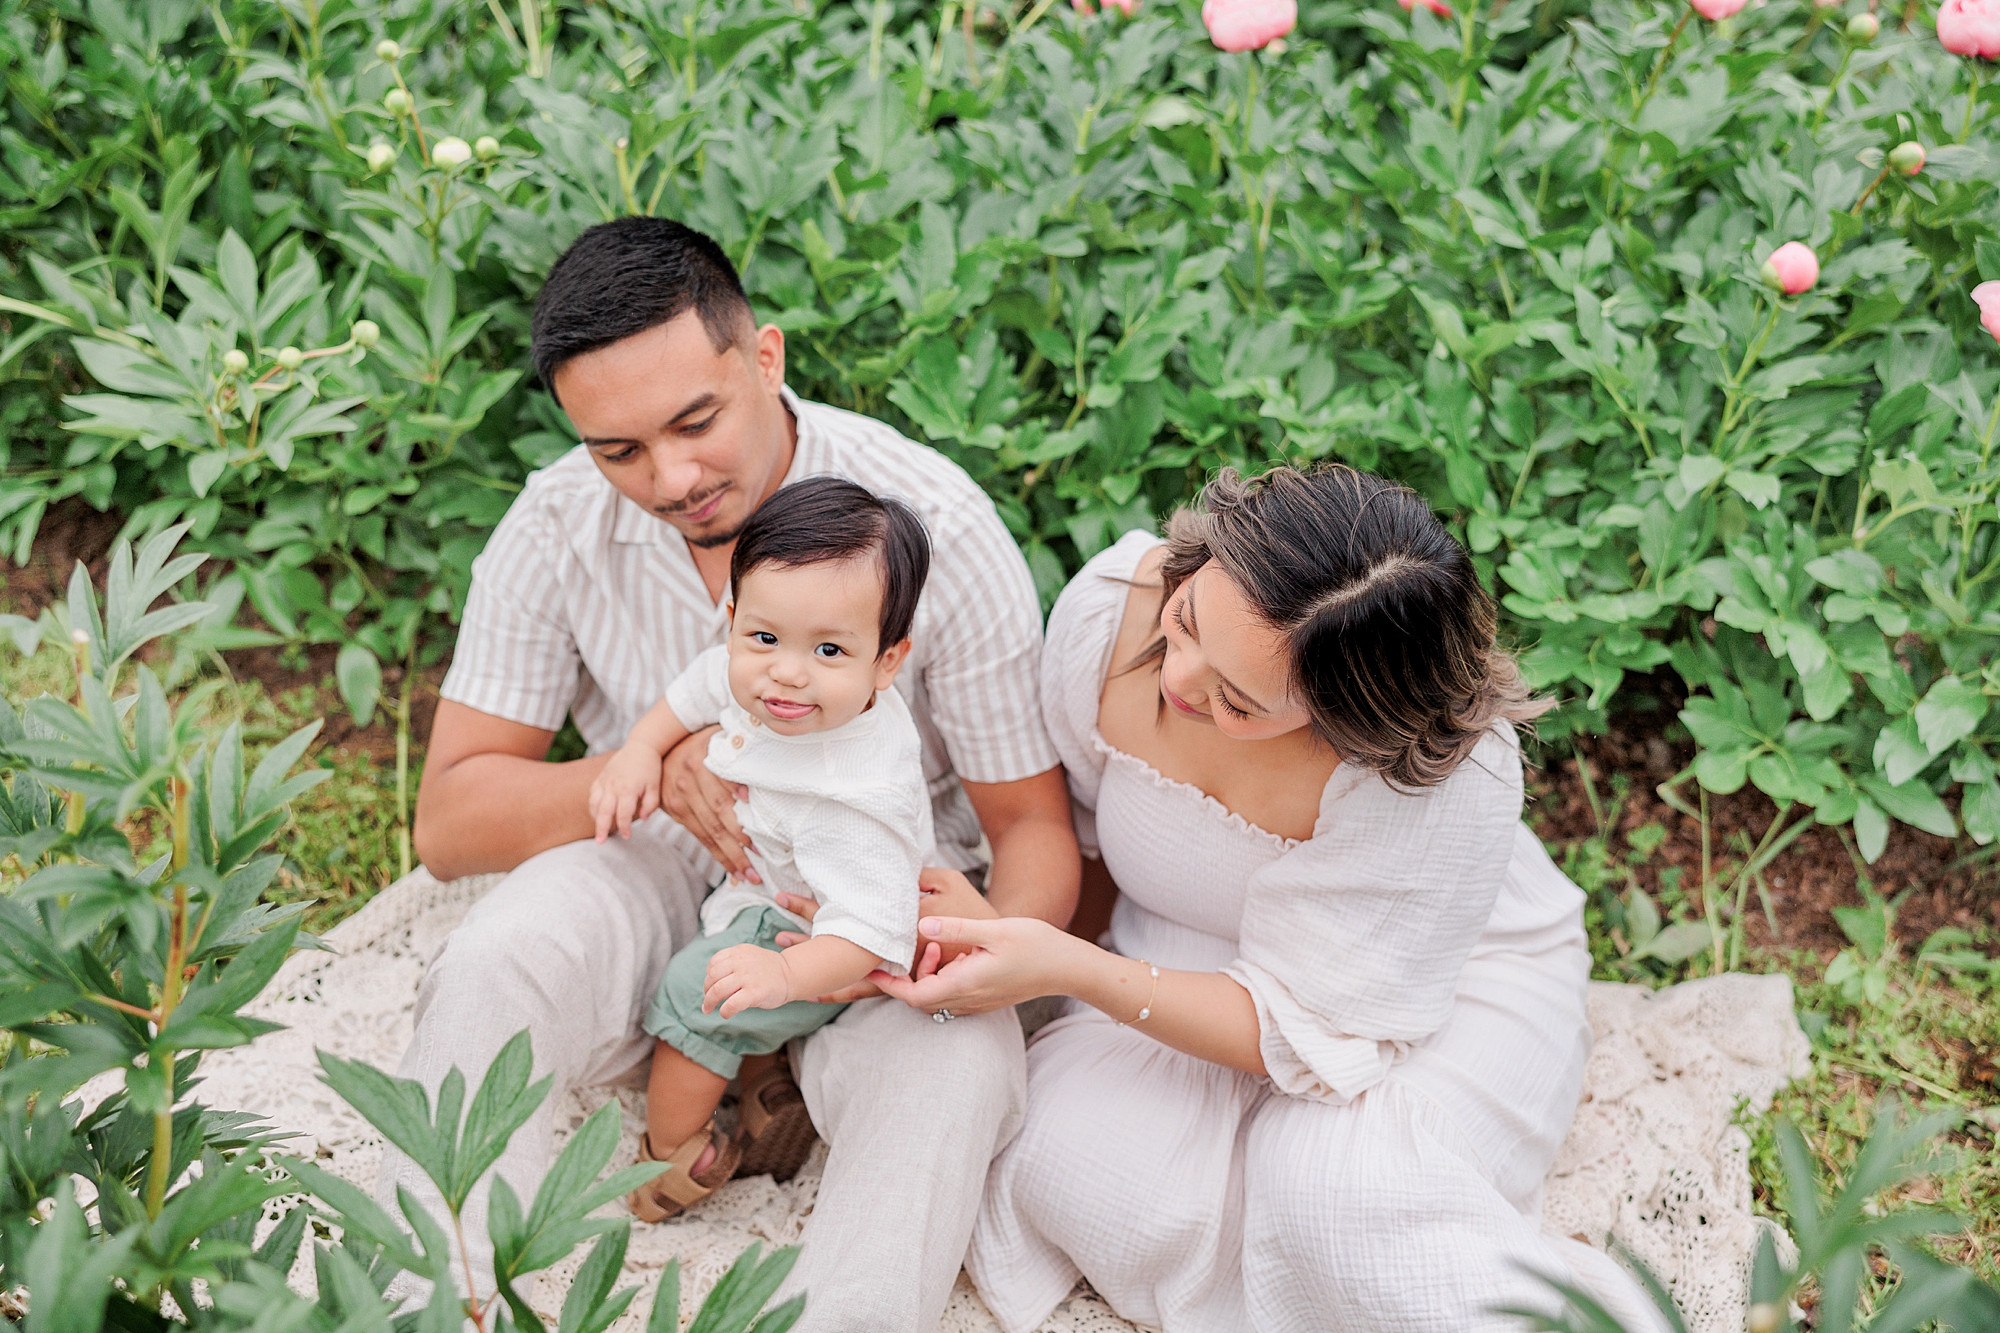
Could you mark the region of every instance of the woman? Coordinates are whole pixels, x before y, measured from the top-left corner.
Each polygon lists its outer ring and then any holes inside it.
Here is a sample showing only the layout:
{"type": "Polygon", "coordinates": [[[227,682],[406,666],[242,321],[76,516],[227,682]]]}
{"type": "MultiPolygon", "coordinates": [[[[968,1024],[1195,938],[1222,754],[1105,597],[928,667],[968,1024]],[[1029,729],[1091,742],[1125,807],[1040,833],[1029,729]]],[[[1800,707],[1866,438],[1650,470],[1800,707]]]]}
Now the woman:
{"type": "Polygon", "coordinates": [[[1105,949],[1030,919],[929,918],[925,937],[971,951],[879,985],[943,1020],[1054,993],[1072,1002],[1030,1045],[1027,1120],[993,1167],[967,1267],[1007,1333],[1034,1329],[1083,1275],[1124,1318],[1180,1330],[1467,1330],[1521,1326],[1495,1308],[1555,1304],[1537,1273],[1580,1281],[1641,1328],[1651,1325],[1635,1283],[1588,1245],[1539,1233],[1540,1186],[1577,1103],[1588,1045],[1581,898],[1521,822],[1522,775],[1514,727],[1542,711],[1494,640],[1494,613],[1463,550],[1414,493],[1344,467],[1218,478],[1161,541],[1135,533],[1089,562],[1051,617],[1042,671],[1043,712],[1067,768],[1083,841],[1118,891],[1105,949]]]}

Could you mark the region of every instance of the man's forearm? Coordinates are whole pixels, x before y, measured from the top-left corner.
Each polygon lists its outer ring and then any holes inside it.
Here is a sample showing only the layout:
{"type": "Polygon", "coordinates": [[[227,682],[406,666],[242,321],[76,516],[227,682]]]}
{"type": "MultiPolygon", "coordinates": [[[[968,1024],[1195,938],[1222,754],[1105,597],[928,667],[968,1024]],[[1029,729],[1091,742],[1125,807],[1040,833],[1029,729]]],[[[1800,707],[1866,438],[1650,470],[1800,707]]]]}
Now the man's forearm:
{"type": "Polygon", "coordinates": [[[506,754],[471,754],[440,774],[427,773],[419,796],[414,833],[417,855],[440,880],[482,872],[508,871],[543,850],[594,835],[587,799],[592,782],[611,756],[604,755],[558,764],[506,754]]]}
{"type": "Polygon", "coordinates": [[[1031,817],[1015,820],[992,844],[993,860],[986,886],[988,901],[1003,916],[1036,917],[1060,928],[1066,927],[1077,907],[1081,861],[1066,807],[1061,820],[1031,817]]]}

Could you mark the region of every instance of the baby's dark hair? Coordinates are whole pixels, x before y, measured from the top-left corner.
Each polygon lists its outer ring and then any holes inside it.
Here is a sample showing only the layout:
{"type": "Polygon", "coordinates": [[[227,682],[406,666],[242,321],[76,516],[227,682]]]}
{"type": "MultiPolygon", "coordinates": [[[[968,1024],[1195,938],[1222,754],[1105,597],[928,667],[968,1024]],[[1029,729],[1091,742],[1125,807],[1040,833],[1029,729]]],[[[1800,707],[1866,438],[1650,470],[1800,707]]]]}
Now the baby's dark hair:
{"type": "Polygon", "coordinates": [[[927,533],[917,514],[901,501],[878,496],[852,481],[832,476],[817,476],[784,486],[756,508],[736,539],[730,567],[731,587],[740,588],[747,574],[766,564],[793,567],[848,561],[875,551],[883,576],[883,597],[879,623],[878,654],[909,637],[917,604],[929,571],[931,550],[927,533]]]}

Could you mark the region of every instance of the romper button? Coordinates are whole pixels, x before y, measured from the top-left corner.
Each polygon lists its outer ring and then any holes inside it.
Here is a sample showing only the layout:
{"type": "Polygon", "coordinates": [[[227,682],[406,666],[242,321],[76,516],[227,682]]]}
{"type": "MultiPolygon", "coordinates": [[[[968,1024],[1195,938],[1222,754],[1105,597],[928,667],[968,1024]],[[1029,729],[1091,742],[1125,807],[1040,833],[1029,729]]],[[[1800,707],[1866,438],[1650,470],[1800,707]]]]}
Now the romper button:
{"type": "Polygon", "coordinates": [[[740,734],[731,737],[731,743],[734,748],[741,748],[744,744],[744,737],[740,734]]]}

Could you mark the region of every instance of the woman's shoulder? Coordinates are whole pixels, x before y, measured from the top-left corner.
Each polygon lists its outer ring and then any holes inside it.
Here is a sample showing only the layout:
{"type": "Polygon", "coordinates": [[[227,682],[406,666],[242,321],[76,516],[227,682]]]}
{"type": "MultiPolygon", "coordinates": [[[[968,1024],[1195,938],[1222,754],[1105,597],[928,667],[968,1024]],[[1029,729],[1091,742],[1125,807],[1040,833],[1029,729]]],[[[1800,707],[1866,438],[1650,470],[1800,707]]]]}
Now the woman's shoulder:
{"type": "Polygon", "coordinates": [[[1062,591],[1050,616],[1049,637],[1053,640],[1061,628],[1075,628],[1109,619],[1113,634],[1130,594],[1132,581],[1148,554],[1163,544],[1161,539],[1143,530],[1134,530],[1090,559],[1062,591]]]}
{"type": "Polygon", "coordinates": [[[1412,789],[1397,786],[1379,773],[1344,763],[1336,767],[1323,790],[1320,807],[1322,828],[1334,806],[1380,806],[1386,811],[1401,811],[1398,824],[1411,817],[1449,821],[1489,816],[1510,821],[1518,819],[1525,790],[1520,742],[1511,723],[1499,718],[1445,780],[1432,787],[1412,789]]]}

